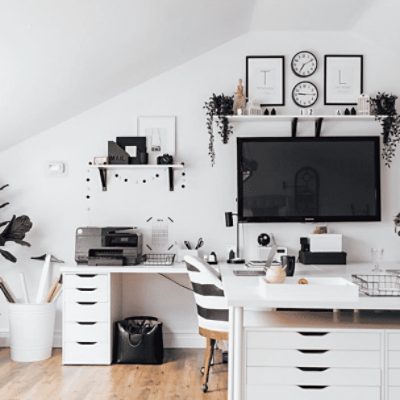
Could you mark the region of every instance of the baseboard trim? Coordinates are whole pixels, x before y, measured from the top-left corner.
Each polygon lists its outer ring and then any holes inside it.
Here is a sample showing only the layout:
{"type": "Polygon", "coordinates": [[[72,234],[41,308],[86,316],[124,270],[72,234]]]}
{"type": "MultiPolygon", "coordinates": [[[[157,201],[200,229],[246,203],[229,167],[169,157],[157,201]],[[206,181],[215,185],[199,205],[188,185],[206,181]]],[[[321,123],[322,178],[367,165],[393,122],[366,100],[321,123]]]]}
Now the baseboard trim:
{"type": "MultiPolygon", "coordinates": [[[[168,332],[163,334],[164,344],[164,348],[204,348],[205,344],[204,339],[198,333],[188,332],[168,332]]],[[[9,331],[0,331],[0,347],[9,347],[9,331]]],[[[56,349],[62,347],[62,331],[55,331],[53,345],[56,349]]]]}

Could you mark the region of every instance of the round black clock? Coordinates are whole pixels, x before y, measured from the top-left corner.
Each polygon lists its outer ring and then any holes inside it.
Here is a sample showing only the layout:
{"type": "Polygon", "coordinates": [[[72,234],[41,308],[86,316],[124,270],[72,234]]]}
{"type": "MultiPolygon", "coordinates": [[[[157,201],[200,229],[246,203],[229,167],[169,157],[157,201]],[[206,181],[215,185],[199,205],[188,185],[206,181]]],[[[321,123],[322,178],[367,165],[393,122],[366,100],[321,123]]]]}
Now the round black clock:
{"type": "Polygon", "coordinates": [[[306,81],[302,81],[295,85],[292,91],[292,98],[295,103],[299,106],[305,108],[314,105],[318,98],[318,90],[316,86],[312,82],[306,81]]]}
{"type": "Polygon", "coordinates": [[[302,77],[308,77],[312,75],[316,70],[318,65],[317,60],[315,55],[308,51],[302,51],[293,56],[291,64],[292,70],[297,76],[302,77]]]}

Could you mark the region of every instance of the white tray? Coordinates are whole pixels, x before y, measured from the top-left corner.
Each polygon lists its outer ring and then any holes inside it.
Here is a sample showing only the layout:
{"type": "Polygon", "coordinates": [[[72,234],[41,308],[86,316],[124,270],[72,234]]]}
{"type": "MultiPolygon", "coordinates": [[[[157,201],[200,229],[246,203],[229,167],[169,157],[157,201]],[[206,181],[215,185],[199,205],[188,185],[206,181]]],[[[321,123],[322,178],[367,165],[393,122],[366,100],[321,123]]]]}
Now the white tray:
{"type": "Polygon", "coordinates": [[[294,300],[299,299],[322,300],[351,301],[357,301],[359,296],[359,289],[357,285],[343,278],[337,277],[318,278],[306,277],[308,284],[306,285],[301,285],[297,283],[301,276],[296,277],[290,277],[286,278],[285,282],[281,284],[271,284],[265,281],[265,277],[260,277],[259,282],[259,290],[264,297],[275,300],[294,300]]]}

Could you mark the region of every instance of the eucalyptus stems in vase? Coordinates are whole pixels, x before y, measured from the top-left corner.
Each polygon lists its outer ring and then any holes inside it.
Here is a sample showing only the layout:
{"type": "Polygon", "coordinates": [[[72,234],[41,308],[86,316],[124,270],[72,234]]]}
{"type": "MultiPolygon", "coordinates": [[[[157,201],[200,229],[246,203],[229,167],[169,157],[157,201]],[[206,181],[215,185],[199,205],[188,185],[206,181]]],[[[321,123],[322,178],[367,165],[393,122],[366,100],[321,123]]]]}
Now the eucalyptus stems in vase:
{"type": "Polygon", "coordinates": [[[386,165],[390,167],[391,162],[395,156],[397,146],[400,140],[400,115],[397,114],[395,103],[396,103],[397,96],[392,94],[388,94],[384,92],[378,92],[375,98],[371,98],[372,110],[377,121],[379,121],[382,127],[383,143],[382,156],[386,165]]]}
{"type": "Polygon", "coordinates": [[[220,96],[213,93],[209,100],[205,102],[204,109],[206,109],[207,120],[206,121],[207,130],[209,135],[209,140],[208,153],[210,157],[212,166],[215,166],[215,151],[214,144],[215,140],[214,129],[214,122],[216,125],[218,134],[222,139],[222,143],[226,144],[229,140],[229,136],[233,133],[233,128],[229,123],[227,116],[229,115],[233,115],[233,108],[234,96],[226,96],[222,93],[220,96]]]}

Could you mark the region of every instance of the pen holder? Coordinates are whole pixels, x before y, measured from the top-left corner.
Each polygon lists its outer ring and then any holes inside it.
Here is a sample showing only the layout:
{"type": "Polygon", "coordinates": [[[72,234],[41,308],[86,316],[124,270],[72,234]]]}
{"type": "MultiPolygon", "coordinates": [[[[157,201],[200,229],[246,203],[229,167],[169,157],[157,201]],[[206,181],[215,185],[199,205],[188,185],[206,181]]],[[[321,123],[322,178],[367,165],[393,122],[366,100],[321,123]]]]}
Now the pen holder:
{"type": "Polygon", "coordinates": [[[179,249],[178,252],[178,262],[183,262],[184,257],[188,255],[195,257],[198,257],[199,255],[199,254],[198,250],[193,250],[195,249],[190,250],[186,249],[179,249]]]}
{"type": "Polygon", "coordinates": [[[54,328],[56,309],[56,305],[53,301],[52,303],[32,304],[10,303],[9,308],[10,336],[11,360],[19,362],[32,362],[44,360],[51,356],[53,342],[54,328]]]}

